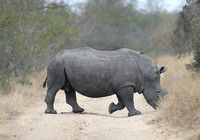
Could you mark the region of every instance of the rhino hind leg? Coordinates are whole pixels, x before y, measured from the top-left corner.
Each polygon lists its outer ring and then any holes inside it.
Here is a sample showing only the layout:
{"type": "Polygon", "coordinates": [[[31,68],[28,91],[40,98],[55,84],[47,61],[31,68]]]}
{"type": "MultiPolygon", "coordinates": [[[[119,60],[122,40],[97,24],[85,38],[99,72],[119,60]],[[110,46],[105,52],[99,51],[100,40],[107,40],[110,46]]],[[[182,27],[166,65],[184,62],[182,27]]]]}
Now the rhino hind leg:
{"type": "MultiPolygon", "coordinates": [[[[47,105],[47,107],[45,111],[45,113],[50,114],[57,114],[56,110],[54,110],[54,104],[56,93],[59,92],[57,91],[61,89],[62,85],[63,84],[57,84],[57,81],[59,81],[54,79],[56,78],[50,78],[49,76],[48,81],[48,86],[47,93],[45,97],[45,101],[47,105]]],[[[60,78],[59,82],[64,84],[64,79],[60,78]]]]}
{"type": "Polygon", "coordinates": [[[47,105],[47,107],[45,111],[45,113],[50,114],[57,114],[56,110],[54,110],[54,106],[53,106],[55,98],[55,96],[57,92],[59,89],[53,88],[55,89],[48,89],[47,94],[45,98],[45,101],[47,105]]]}
{"type": "Polygon", "coordinates": [[[133,93],[134,91],[132,87],[125,87],[121,89],[116,93],[121,97],[121,98],[123,102],[129,113],[128,114],[129,117],[134,115],[138,115],[142,113],[141,112],[135,109],[133,99],[133,93]]]}
{"type": "Polygon", "coordinates": [[[70,105],[72,106],[72,112],[76,113],[80,113],[84,111],[85,110],[78,105],[75,91],[73,88],[74,87],[65,87],[64,91],[65,91],[66,98],[66,102],[70,105]]]}
{"type": "Polygon", "coordinates": [[[111,114],[116,111],[119,110],[121,110],[125,108],[125,106],[120,96],[118,95],[116,95],[118,99],[118,103],[116,104],[112,102],[109,107],[109,113],[111,114]]]}
{"type": "Polygon", "coordinates": [[[52,114],[57,114],[56,110],[54,110],[54,102],[56,94],[63,86],[65,82],[64,72],[62,67],[59,65],[55,67],[52,67],[51,64],[49,70],[48,68],[47,83],[47,87],[48,87],[46,96],[45,97],[45,101],[47,105],[47,107],[45,111],[45,113],[52,114]]]}

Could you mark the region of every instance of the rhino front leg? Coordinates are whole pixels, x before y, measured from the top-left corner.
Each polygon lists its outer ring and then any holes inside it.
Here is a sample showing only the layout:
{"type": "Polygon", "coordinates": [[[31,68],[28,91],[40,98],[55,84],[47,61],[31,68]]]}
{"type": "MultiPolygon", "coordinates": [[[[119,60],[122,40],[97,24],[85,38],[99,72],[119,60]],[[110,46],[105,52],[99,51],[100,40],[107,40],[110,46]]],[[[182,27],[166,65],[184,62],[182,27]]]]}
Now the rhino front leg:
{"type": "Polygon", "coordinates": [[[75,90],[71,87],[70,88],[65,90],[66,98],[66,102],[70,105],[72,106],[72,111],[75,113],[80,113],[84,111],[84,109],[79,106],[77,102],[75,90]]]}
{"type": "Polygon", "coordinates": [[[133,93],[134,91],[132,87],[125,87],[121,89],[117,92],[117,93],[121,98],[124,104],[129,112],[128,115],[129,117],[134,115],[138,115],[142,113],[141,112],[135,109],[133,99],[133,93]]]}
{"type": "Polygon", "coordinates": [[[111,114],[116,111],[119,110],[125,109],[124,108],[125,106],[120,96],[116,94],[116,95],[118,99],[118,103],[116,104],[112,102],[109,107],[109,113],[111,114]]]}

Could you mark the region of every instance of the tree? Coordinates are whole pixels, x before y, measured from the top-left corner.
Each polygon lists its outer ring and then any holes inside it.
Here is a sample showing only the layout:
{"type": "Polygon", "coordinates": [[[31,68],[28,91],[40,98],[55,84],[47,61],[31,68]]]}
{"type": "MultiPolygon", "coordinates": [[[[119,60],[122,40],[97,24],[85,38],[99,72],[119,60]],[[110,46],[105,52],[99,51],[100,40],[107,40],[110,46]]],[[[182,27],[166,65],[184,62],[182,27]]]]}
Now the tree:
{"type": "Polygon", "coordinates": [[[123,47],[130,48],[140,51],[145,51],[145,53],[157,54],[162,51],[168,49],[162,49],[169,46],[168,35],[164,37],[159,37],[160,43],[157,43],[158,39],[156,39],[156,35],[165,31],[161,27],[168,27],[160,24],[168,24],[168,18],[169,16],[165,16],[165,14],[160,8],[156,7],[154,3],[155,1],[151,2],[152,5],[158,9],[150,12],[148,11],[141,11],[137,10],[135,5],[137,4],[135,0],[130,1],[118,0],[89,0],[82,9],[79,16],[77,28],[79,32],[77,39],[76,46],[82,46],[86,45],[100,50],[102,49],[107,50],[115,50],[123,47]],[[167,19],[162,18],[163,14],[167,19]],[[160,26],[159,32],[157,28],[159,25],[160,26]]]}
{"type": "Polygon", "coordinates": [[[37,70],[41,68],[46,65],[48,61],[55,53],[64,48],[68,47],[73,43],[76,38],[76,30],[73,26],[74,21],[74,16],[70,9],[66,7],[63,3],[52,3],[48,4],[43,0],[28,0],[24,1],[8,0],[1,0],[0,3],[0,61],[0,89],[4,89],[9,83],[12,73],[16,77],[24,77],[28,73],[32,71],[37,70]]]}
{"type": "Polygon", "coordinates": [[[178,19],[176,25],[176,29],[174,30],[174,34],[172,37],[172,43],[174,51],[180,55],[190,52],[194,52],[194,56],[193,61],[192,63],[186,65],[187,69],[192,70],[196,72],[199,72],[200,70],[200,10],[199,12],[200,4],[200,0],[190,0],[192,1],[188,1],[187,0],[188,4],[184,6],[183,11],[179,13],[178,19]]]}
{"type": "MultiPolygon", "coordinates": [[[[145,38],[146,34],[140,34],[142,29],[146,29],[146,21],[142,19],[143,15],[137,11],[134,7],[135,1],[127,2],[120,0],[111,1],[109,0],[89,0],[87,4],[85,6],[79,20],[80,26],[79,30],[80,30],[78,38],[80,42],[88,46],[94,47],[95,48],[100,49],[105,48],[103,49],[110,50],[117,49],[122,47],[137,48],[140,46],[138,42],[139,38],[144,38],[145,38]]],[[[143,42],[144,44],[148,42],[144,39],[143,42]]]]}

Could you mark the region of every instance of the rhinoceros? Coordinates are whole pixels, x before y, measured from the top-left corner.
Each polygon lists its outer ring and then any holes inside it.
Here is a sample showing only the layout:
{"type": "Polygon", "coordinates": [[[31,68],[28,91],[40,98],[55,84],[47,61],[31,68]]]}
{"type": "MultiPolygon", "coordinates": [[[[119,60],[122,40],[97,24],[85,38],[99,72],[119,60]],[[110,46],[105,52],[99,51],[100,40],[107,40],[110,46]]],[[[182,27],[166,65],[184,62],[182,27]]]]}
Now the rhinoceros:
{"type": "Polygon", "coordinates": [[[47,82],[48,91],[45,99],[47,106],[45,113],[55,114],[58,113],[54,109],[54,105],[55,96],[58,90],[64,90],[66,97],[66,102],[72,106],[72,111],[75,113],[80,113],[84,111],[77,103],[76,95],[76,91],[81,94],[88,97],[95,98],[109,96],[115,94],[119,102],[116,104],[112,102],[109,107],[109,112],[110,114],[118,110],[122,110],[126,107],[128,111],[128,116],[131,116],[141,114],[141,112],[135,109],[134,105],[133,98],[134,93],[138,92],[140,94],[142,93],[147,102],[154,108],[156,108],[161,97],[167,94],[167,89],[163,88],[160,83],[160,75],[168,69],[164,67],[159,68],[153,65],[151,59],[143,53],[132,50],[127,48],[123,48],[115,51],[100,51],[87,47],[77,48],[68,50],[64,50],[58,53],[50,62],[47,69],[47,75],[46,79],[43,84],[44,88],[47,82]]]}

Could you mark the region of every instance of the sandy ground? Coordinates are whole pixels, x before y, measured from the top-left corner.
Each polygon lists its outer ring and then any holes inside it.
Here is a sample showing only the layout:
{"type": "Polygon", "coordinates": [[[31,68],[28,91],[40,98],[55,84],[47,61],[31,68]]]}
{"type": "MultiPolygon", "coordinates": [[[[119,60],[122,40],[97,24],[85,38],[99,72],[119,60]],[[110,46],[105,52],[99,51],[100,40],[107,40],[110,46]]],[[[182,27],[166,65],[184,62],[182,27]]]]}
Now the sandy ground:
{"type": "Polygon", "coordinates": [[[135,116],[131,117],[127,117],[128,112],[126,109],[119,111],[109,115],[108,108],[111,102],[117,102],[115,95],[103,98],[94,99],[85,97],[78,94],[77,96],[79,105],[84,108],[86,112],[93,113],[95,114],[75,114],[71,112],[71,107],[65,103],[65,95],[61,90],[56,96],[55,104],[55,108],[59,114],[43,114],[46,106],[42,98],[38,103],[34,105],[30,108],[23,111],[23,113],[11,118],[5,122],[0,124],[1,125],[0,132],[0,140],[8,139],[11,140],[52,140],[124,140],[133,140],[151,140],[160,139],[156,133],[155,133],[153,125],[147,124],[151,119],[151,117],[155,112],[153,108],[147,104],[143,96],[144,95],[135,94],[135,104],[136,108],[142,112],[142,115],[135,116]],[[65,112],[65,114],[61,114],[61,112],[65,112]]]}

